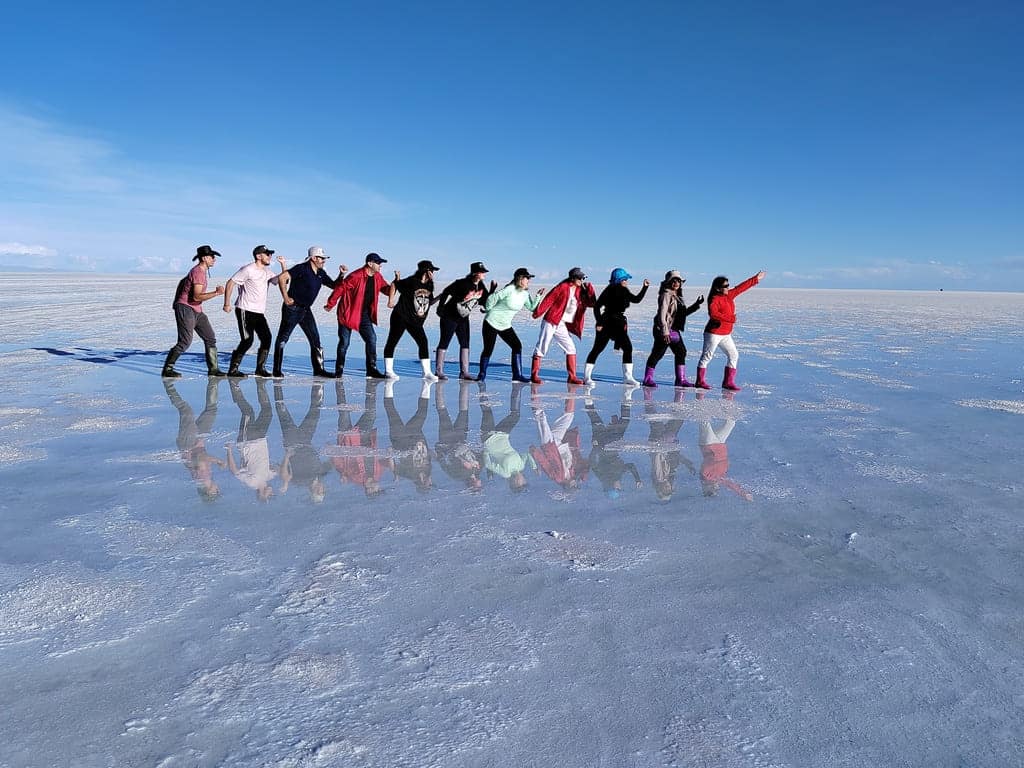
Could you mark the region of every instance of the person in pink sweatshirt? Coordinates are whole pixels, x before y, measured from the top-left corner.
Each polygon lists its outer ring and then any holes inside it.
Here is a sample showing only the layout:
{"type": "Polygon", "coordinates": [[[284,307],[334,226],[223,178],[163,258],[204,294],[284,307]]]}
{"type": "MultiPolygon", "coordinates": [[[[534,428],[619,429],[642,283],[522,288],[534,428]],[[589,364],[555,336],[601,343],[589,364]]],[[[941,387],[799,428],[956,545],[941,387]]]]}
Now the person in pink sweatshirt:
{"type": "Polygon", "coordinates": [[[735,381],[737,371],[738,353],[731,334],[736,320],[734,301],[736,297],[759,283],[767,273],[763,270],[731,289],[728,277],[718,276],[714,278],[709,292],[708,305],[709,320],[704,330],[703,350],[698,363],[696,386],[703,389],[710,389],[710,385],[706,382],[706,368],[720,345],[728,357],[722,387],[728,390],[737,391],[741,389],[735,381]]]}

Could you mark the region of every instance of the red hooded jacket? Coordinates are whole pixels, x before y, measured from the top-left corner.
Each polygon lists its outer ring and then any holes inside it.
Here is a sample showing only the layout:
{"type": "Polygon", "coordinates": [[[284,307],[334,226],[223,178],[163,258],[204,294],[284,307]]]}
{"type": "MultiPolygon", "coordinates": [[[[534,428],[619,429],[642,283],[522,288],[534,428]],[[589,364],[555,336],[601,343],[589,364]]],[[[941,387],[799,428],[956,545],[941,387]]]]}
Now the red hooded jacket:
{"type": "MultiPolygon", "coordinates": [[[[547,293],[533,313],[534,318],[542,318],[547,322],[557,326],[560,322],[568,305],[571,291],[578,290],[571,280],[564,280],[547,293]]],[[[597,300],[593,286],[586,282],[578,292],[577,299],[577,306],[573,319],[566,324],[569,331],[581,339],[587,307],[594,307],[597,300]]]]}

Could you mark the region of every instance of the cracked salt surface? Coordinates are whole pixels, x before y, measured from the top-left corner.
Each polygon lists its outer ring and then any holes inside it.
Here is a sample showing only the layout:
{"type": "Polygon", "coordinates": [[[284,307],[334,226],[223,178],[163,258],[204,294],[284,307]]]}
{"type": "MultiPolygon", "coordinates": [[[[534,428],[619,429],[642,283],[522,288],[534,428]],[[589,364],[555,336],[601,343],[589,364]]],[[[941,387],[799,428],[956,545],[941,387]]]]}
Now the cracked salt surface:
{"type": "MultiPolygon", "coordinates": [[[[176,279],[77,276],[71,287],[48,276],[0,276],[0,310],[9,319],[0,364],[0,653],[0,766],[417,766],[512,765],[718,766],[1013,765],[1024,763],[1020,607],[1024,600],[1019,508],[1022,396],[1019,358],[1023,297],[1014,295],[903,294],[758,289],[745,295],[736,332],[743,392],[624,388],[615,353],[602,355],[594,389],[569,388],[553,359],[540,388],[511,386],[500,353],[486,383],[450,381],[422,390],[414,348],[404,339],[396,355],[401,381],[383,387],[354,374],[338,382],[312,380],[302,339],[291,340],[284,381],[207,382],[198,349],[182,357],[183,379],[165,384],[157,373],[175,330],[165,298],[176,279]],[[98,294],[133,297],[117,316],[99,310],[98,294]],[[88,327],[62,327],[72,317],[91,317],[88,327]]],[[[232,317],[212,318],[224,352],[236,339],[232,317]]],[[[631,328],[647,327],[654,301],[630,309],[631,328]]],[[[687,331],[691,354],[700,349],[699,323],[687,331]]],[[[647,355],[648,337],[635,330],[636,357],[647,355]]]]}

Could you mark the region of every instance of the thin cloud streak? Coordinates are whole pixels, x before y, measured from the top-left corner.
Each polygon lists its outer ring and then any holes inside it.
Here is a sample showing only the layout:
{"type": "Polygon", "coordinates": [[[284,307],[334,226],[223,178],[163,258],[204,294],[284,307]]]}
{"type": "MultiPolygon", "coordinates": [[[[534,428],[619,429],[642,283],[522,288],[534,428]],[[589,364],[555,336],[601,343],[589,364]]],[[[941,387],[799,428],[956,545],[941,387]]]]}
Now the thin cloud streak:
{"type": "Polygon", "coordinates": [[[243,173],[217,168],[162,167],[133,161],[105,142],[76,136],[63,128],[0,104],[0,179],[3,232],[19,241],[35,243],[32,252],[11,248],[7,255],[61,257],[64,264],[122,271],[167,271],[179,269],[184,263],[172,253],[185,254],[199,241],[217,239],[218,247],[245,249],[254,237],[276,237],[278,243],[291,243],[295,252],[306,239],[335,240],[371,221],[401,219],[407,207],[374,190],[314,170],[288,169],[262,173],[243,173]],[[156,256],[155,246],[165,250],[156,256]]]}

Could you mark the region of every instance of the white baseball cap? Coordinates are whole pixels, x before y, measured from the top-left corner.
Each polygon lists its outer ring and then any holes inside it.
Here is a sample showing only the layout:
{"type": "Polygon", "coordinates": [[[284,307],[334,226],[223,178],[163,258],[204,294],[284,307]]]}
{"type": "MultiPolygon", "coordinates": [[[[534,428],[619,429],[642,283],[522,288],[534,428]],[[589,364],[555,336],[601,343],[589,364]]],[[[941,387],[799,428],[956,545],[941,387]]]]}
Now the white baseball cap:
{"type": "Polygon", "coordinates": [[[323,247],[319,246],[311,246],[308,250],[308,257],[312,258],[316,257],[325,259],[329,258],[325,253],[323,247]]]}

